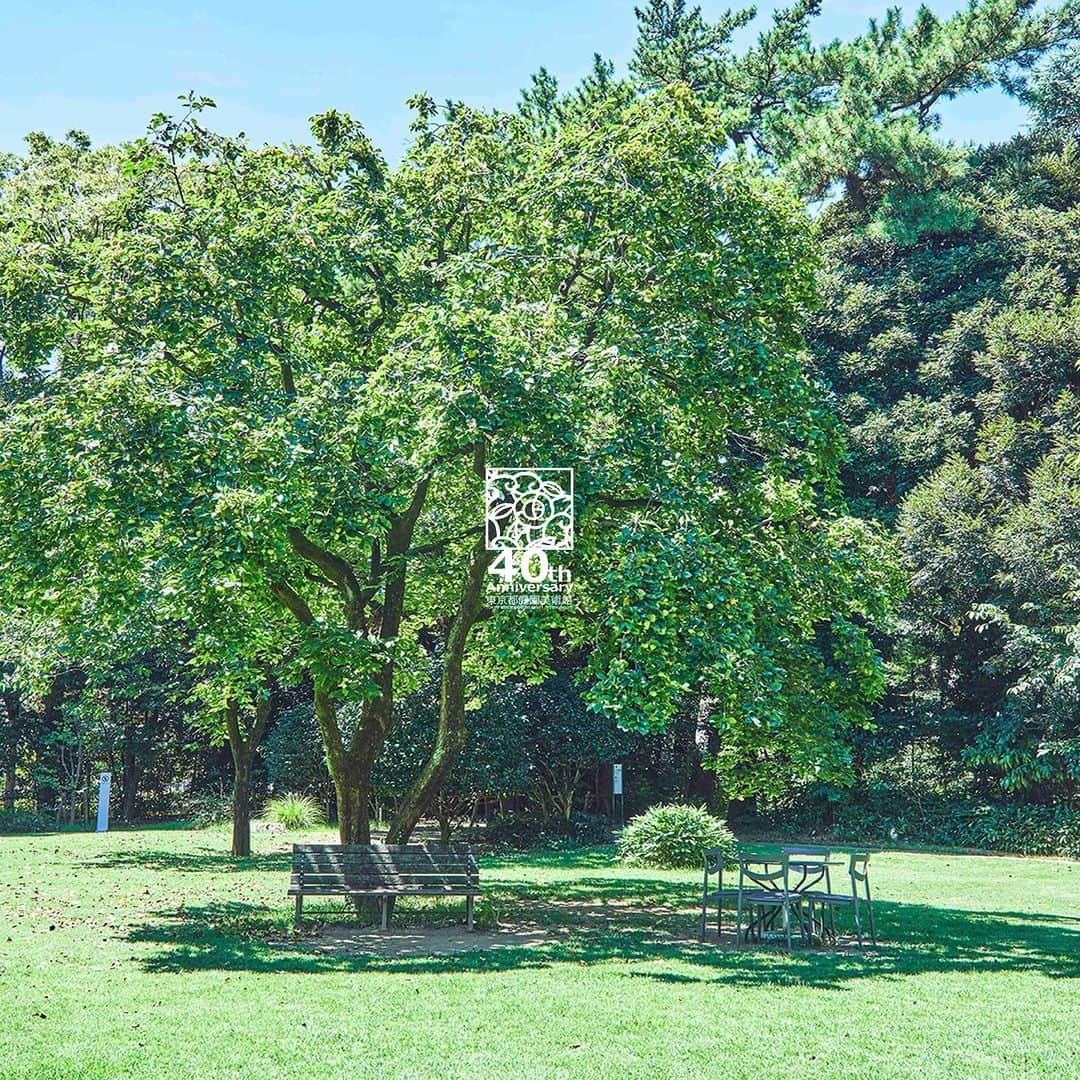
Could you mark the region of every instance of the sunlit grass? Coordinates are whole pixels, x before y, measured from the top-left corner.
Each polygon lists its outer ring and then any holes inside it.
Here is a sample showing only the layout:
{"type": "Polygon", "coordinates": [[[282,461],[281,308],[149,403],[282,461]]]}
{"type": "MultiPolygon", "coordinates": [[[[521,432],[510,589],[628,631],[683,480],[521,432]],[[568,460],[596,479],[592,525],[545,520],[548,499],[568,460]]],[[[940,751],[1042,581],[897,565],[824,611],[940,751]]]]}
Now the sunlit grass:
{"type": "MultiPolygon", "coordinates": [[[[334,841],[330,829],[286,836],[256,829],[252,857],[230,858],[225,830],[149,829],[0,838],[0,1019],[0,1077],[459,1076],[463,1077],[762,1076],[787,1072],[790,1060],[807,1076],[1077,1076],[1080,1067],[1080,864],[1065,861],[892,852],[875,855],[872,868],[882,946],[869,952],[733,950],[696,942],[697,873],[618,867],[611,849],[488,858],[483,861],[479,928],[531,925],[548,931],[540,947],[407,959],[319,952],[313,946],[324,923],[356,918],[344,904],[310,901],[301,934],[293,934],[287,887],[292,840],[334,841]]],[[[410,900],[398,906],[395,923],[420,929],[461,922],[462,902],[410,900]]]]}

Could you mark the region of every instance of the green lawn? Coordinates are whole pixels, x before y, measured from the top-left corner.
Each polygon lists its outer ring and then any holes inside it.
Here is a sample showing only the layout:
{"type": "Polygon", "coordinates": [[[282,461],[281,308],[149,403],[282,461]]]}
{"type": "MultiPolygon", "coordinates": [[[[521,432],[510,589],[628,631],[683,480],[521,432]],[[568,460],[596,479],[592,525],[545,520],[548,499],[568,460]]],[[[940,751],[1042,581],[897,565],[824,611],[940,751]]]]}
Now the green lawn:
{"type": "MultiPolygon", "coordinates": [[[[286,898],[290,838],[258,833],[254,857],[236,861],[224,854],[224,833],[164,828],[0,839],[0,1077],[475,1077],[1080,1076],[1080,862],[892,852],[875,856],[872,867],[882,948],[865,956],[821,952],[729,951],[666,937],[686,934],[693,918],[697,875],[616,869],[607,850],[486,860],[481,875],[489,894],[478,910],[480,925],[534,921],[550,928],[559,941],[539,948],[400,960],[314,954],[305,939],[288,946],[291,906],[286,898]]],[[[398,922],[426,925],[455,918],[456,908],[412,902],[398,910],[398,922]]],[[[315,904],[312,919],[344,917],[315,904]]]]}

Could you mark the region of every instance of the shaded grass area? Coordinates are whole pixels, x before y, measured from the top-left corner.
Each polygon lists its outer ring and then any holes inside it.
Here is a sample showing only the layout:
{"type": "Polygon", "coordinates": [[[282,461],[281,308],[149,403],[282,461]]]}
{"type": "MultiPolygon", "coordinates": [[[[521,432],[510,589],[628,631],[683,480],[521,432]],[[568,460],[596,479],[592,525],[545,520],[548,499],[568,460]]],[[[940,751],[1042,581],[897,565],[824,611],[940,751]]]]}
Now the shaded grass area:
{"type": "MultiPolygon", "coordinates": [[[[314,904],[299,935],[291,931],[291,905],[285,895],[293,836],[262,835],[249,859],[228,856],[224,831],[150,830],[0,839],[0,980],[9,991],[0,996],[0,1076],[286,1076],[301,1070],[321,1076],[673,1076],[758,1076],[776,1072],[775,1048],[790,1040],[816,1076],[1080,1076],[1080,864],[1067,861],[884,853],[872,863],[881,946],[862,955],[851,951],[732,949],[696,942],[698,875],[620,868],[608,848],[485,859],[479,926],[537,926],[549,931],[542,946],[408,958],[316,951],[321,925],[357,918],[344,904],[314,904]]],[[[408,900],[394,914],[401,925],[432,927],[460,921],[462,904],[447,900],[408,900]]]]}

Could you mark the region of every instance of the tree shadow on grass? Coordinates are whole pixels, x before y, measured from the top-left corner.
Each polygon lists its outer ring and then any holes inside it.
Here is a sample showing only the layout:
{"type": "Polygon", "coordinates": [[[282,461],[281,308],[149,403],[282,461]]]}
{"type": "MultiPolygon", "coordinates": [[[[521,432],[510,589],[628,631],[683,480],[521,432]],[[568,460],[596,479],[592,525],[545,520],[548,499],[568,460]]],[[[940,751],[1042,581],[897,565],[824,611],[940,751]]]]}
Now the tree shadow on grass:
{"type": "MultiPolygon", "coordinates": [[[[291,933],[289,910],[235,903],[182,908],[130,929],[127,940],[157,946],[141,963],[153,974],[213,970],[318,974],[372,971],[398,973],[468,972],[478,974],[580,963],[661,961],[680,965],[680,970],[627,970],[626,976],[668,982],[721,982],[733,985],[799,985],[837,989],[860,977],[898,977],[943,972],[1032,972],[1055,978],[1080,978],[1080,920],[1036,913],[968,911],[878,900],[874,905],[879,931],[886,940],[868,952],[799,948],[790,956],[775,948],[725,948],[713,939],[697,943],[697,916],[688,906],[687,883],[659,879],[594,877],[565,882],[486,881],[484,899],[478,907],[478,925],[508,923],[542,927],[551,932],[542,943],[525,947],[503,947],[448,956],[397,956],[319,949],[318,923],[307,921],[304,934],[291,933]]],[[[399,925],[435,925],[461,919],[456,906],[442,900],[425,905],[413,900],[399,911],[399,925]]]]}
{"type": "MultiPolygon", "coordinates": [[[[190,872],[242,870],[290,871],[292,854],[289,850],[239,857],[220,850],[206,847],[188,851],[141,849],[104,852],[81,863],[86,868],[139,867],[152,870],[170,870],[190,872]]],[[[485,856],[483,860],[484,871],[519,867],[533,869],[544,868],[573,870],[609,868],[613,863],[614,847],[584,849],[578,848],[485,856]]],[[[681,899],[685,901],[686,889],[684,884],[676,884],[681,899]]]]}
{"type": "Polygon", "coordinates": [[[574,870],[608,868],[616,864],[616,850],[614,845],[583,848],[577,847],[553,848],[521,852],[496,853],[484,857],[484,867],[494,869],[519,867],[531,869],[546,868],[574,870]]]}
{"type": "Polygon", "coordinates": [[[160,850],[120,850],[105,852],[79,864],[82,868],[93,869],[137,868],[156,871],[201,872],[236,872],[253,870],[288,874],[291,867],[291,853],[287,851],[241,856],[236,856],[210,848],[200,848],[190,851],[160,850]]]}

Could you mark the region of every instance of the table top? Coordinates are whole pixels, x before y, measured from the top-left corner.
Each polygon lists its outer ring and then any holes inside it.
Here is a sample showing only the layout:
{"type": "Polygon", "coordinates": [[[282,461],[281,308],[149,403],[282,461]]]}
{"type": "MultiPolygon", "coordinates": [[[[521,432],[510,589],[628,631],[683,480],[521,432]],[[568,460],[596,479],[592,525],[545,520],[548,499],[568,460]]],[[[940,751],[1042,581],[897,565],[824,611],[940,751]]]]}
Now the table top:
{"type": "MultiPolygon", "coordinates": [[[[847,860],[840,860],[820,858],[799,857],[797,858],[789,858],[788,863],[790,867],[804,868],[821,867],[837,867],[847,865],[847,860]]],[[[742,864],[767,865],[779,865],[782,861],[782,856],[758,854],[747,854],[738,856],[737,863],[742,864]]]]}

